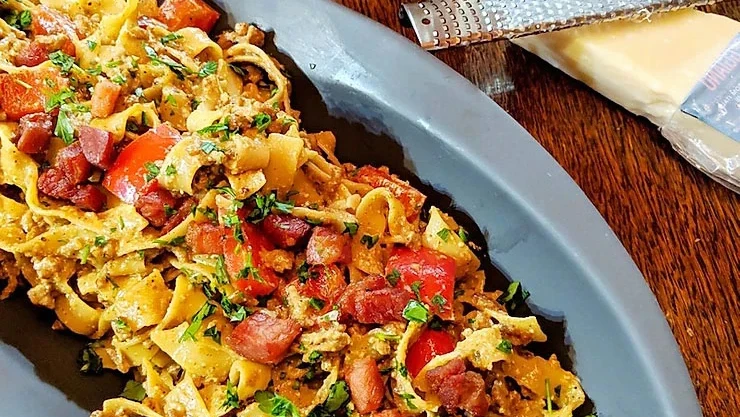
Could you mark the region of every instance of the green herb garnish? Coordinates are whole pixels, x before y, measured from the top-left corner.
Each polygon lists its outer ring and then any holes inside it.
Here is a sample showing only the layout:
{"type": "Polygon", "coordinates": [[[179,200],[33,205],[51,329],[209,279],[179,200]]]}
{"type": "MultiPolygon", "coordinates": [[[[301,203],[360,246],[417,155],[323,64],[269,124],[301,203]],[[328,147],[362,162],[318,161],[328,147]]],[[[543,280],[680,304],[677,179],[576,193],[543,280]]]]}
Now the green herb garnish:
{"type": "Polygon", "coordinates": [[[411,300],[404,309],[402,315],[406,320],[417,322],[426,323],[428,319],[428,311],[426,307],[421,303],[415,300],[411,300]]]}
{"type": "Polygon", "coordinates": [[[146,391],[141,383],[133,380],[129,380],[126,384],[121,396],[122,397],[130,400],[139,402],[143,401],[146,396],[146,391]]]}
{"type": "Polygon", "coordinates": [[[186,329],[180,337],[178,342],[182,342],[186,340],[196,341],[196,334],[200,328],[202,324],[203,320],[211,315],[215,312],[216,308],[212,303],[206,302],[195,314],[192,318],[190,325],[186,329]]]}

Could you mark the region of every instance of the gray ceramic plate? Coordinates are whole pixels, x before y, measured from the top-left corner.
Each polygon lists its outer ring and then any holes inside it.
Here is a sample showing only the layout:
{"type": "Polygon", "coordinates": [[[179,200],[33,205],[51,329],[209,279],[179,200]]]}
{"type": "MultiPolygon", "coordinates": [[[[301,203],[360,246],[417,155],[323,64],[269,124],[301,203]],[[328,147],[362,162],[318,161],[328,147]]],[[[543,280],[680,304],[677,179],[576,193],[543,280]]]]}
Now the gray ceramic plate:
{"type": "MultiPolygon", "coordinates": [[[[238,21],[254,22],[275,33],[274,42],[293,77],[295,107],[303,111],[304,127],[313,131],[333,129],[338,135],[340,158],[357,163],[385,164],[408,178],[430,196],[433,204],[459,211],[479,241],[485,241],[492,263],[508,278],[519,280],[532,292],[530,307],[542,317],[555,342],[536,349],[545,354],[554,346],[568,344],[569,350],[557,352],[564,364],[573,366],[601,417],[697,417],[701,415],[687,371],[661,311],[633,262],[584,194],[550,156],[522,128],[484,94],[432,56],[378,24],[325,0],[223,0],[215,2],[228,13],[230,25],[238,21]]],[[[0,416],[81,416],[121,390],[122,380],[114,376],[80,377],[73,362],[82,340],[47,329],[53,320],[48,313],[29,307],[24,295],[0,305],[0,388],[0,416]]],[[[492,281],[502,277],[491,267],[492,281]]]]}

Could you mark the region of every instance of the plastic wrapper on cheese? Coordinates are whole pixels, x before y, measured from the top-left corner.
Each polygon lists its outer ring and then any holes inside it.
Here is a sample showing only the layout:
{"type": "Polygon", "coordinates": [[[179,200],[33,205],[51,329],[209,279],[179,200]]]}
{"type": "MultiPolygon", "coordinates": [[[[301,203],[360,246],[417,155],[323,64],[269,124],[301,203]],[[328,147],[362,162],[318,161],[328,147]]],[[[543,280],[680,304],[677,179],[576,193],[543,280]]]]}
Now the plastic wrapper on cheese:
{"type": "Polygon", "coordinates": [[[740,62],[740,42],[735,38],[740,31],[740,23],[726,17],[694,10],[684,10],[649,16],[642,20],[605,23],[516,39],[514,43],[534,53],[571,76],[584,82],[595,90],[633,113],[647,118],[658,127],[676,150],[693,165],[736,192],[740,191],[740,130],[733,127],[740,122],[738,114],[740,91],[737,87],[740,77],[737,67],[740,62]]]}

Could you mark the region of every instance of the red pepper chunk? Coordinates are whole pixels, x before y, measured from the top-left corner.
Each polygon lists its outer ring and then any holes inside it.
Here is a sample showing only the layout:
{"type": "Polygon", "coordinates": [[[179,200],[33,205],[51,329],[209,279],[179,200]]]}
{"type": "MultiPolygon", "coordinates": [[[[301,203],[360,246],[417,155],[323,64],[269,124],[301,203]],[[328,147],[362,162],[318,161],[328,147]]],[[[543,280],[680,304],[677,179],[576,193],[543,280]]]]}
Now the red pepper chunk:
{"type": "MultiPolygon", "coordinates": [[[[243,223],[241,225],[244,243],[239,243],[232,235],[227,238],[224,245],[224,253],[227,271],[234,281],[235,287],[244,293],[253,297],[268,295],[277,289],[280,283],[280,279],[273,270],[262,265],[262,252],[275,249],[272,245],[256,226],[249,223],[243,223]]],[[[231,229],[226,229],[231,233],[231,229]]]]}
{"type": "Polygon", "coordinates": [[[308,297],[319,299],[325,302],[325,310],[330,309],[333,304],[341,297],[347,287],[347,283],[341,270],[335,265],[329,265],[325,266],[319,265],[310,268],[309,277],[304,284],[300,285],[301,293],[308,297]]]}
{"type": "Polygon", "coordinates": [[[202,0],[165,0],[160,7],[160,20],[166,24],[171,31],[175,31],[187,27],[194,27],[199,28],[206,32],[211,30],[221,15],[202,0]]]}
{"type": "Polygon", "coordinates": [[[370,185],[375,188],[383,187],[387,189],[404,205],[406,217],[410,220],[415,220],[418,216],[427,197],[417,190],[408,183],[389,173],[387,168],[377,168],[370,166],[363,166],[354,173],[353,179],[358,182],[370,185]]]}
{"type": "Polygon", "coordinates": [[[133,204],[139,194],[147,184],[146,176],[147,172],[147,164],[164,159],[169,151],[180,139],[180,135],[178,131],[164,124],[150,130],[129,144],[119,155],[105,175],[103,182],[103,186],[123,201],[129,204],[133,204]]]}
{"type": "Polygon", "coordinates": [[[457,342],[449,333],[439,330],[425,329],[419,336],[417,340],[410,346],[407,354],[406,365],[407,369],[412,376],[416,377],[426,364],[430,362],[433,358],[453,351],[457,342]]]}
{"type": "Polygon", "coordinates": [[[57,69],[50,68],[17,71],[12,74],[0,74],[0,110],[5,112],[10,121],[18,121],[25,115],[44,112],[47,97],[68,86],[68,80],[62,77],[57,69]],[[53,90],[49,85],[55,85],[53,90]]]}
{"type": "Polygon", "coordinates": [[[456,264],[453,259],[439,252],[426,248],[415,250],[405,247],[397,247],[393,250],[386,266],[386,275],[391,276],[398,276],[400,281],[396,284],[407,291],[418,295],[419,300],[428,305],[431,312],[436,314],[444,320],[452,319],[452,304],[454,295],[455,273],[456,264]]]}

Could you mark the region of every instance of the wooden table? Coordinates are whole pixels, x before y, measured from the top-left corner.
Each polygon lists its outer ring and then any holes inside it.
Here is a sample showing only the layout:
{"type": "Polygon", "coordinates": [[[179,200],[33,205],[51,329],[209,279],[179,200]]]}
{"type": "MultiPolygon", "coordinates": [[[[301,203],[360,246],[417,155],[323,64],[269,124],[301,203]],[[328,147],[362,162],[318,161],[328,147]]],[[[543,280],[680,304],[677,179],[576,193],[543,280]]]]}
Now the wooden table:
{"type": "MultiPolygon", "coordinates": [[[[435,56],[471,81],[509,113],[545,147],[584,190],[635,260],[665,313],[683,354],[706,416],[726,417],[739,414],[740,342],[740,254],[736,241],[740,236],[740,197],[719,185],[681,159],[648,121],[631,114],[532,55],[507,42],[497,42],[435,52],[435,56]]],[[[343,4],[415,40],[412,30],[401,27],[397,14],[400,0],[338,0],[343,4]]],[[[740,7],[736,1],[710,7],[712,11],[740,19],[740,7]]]]}

